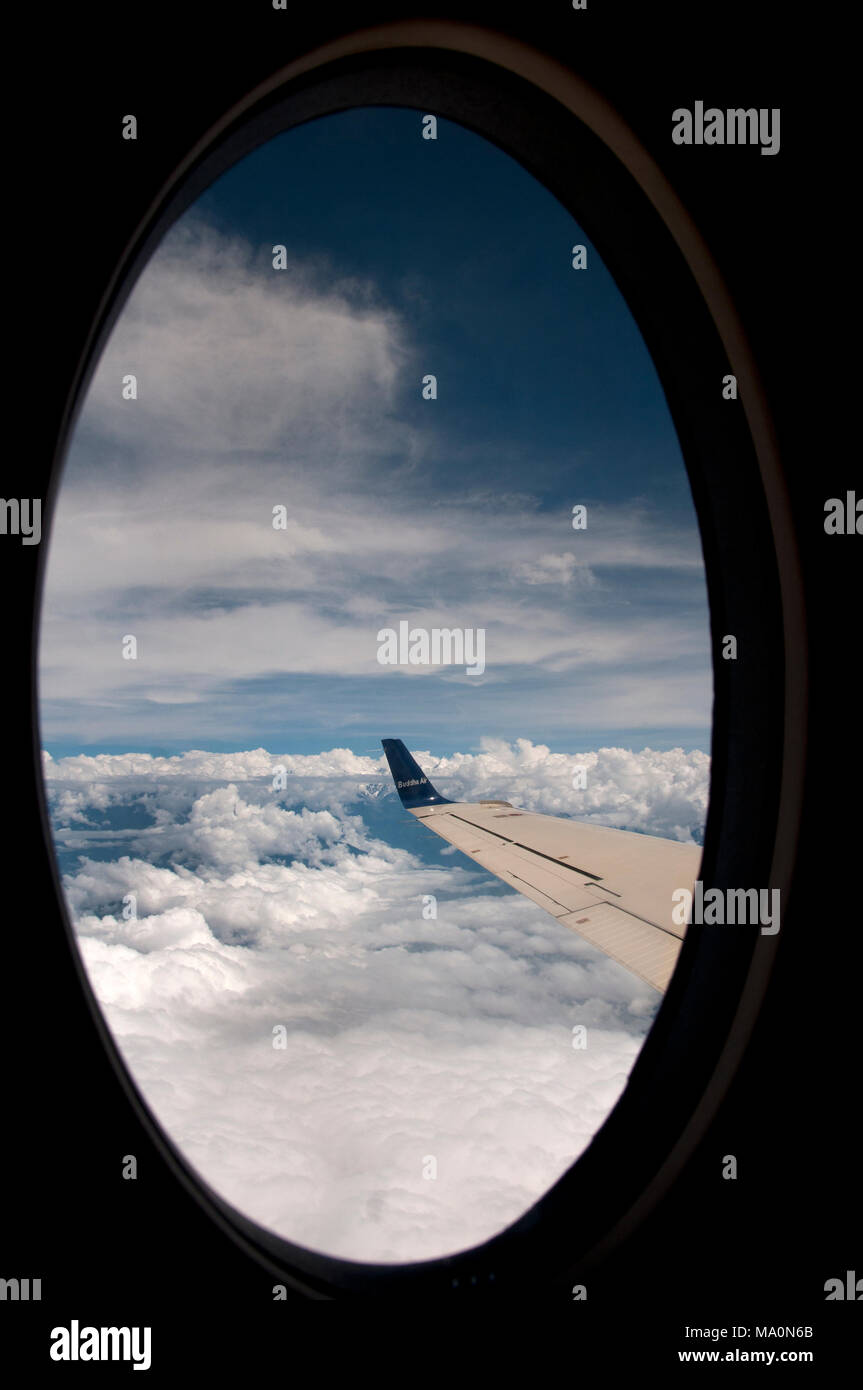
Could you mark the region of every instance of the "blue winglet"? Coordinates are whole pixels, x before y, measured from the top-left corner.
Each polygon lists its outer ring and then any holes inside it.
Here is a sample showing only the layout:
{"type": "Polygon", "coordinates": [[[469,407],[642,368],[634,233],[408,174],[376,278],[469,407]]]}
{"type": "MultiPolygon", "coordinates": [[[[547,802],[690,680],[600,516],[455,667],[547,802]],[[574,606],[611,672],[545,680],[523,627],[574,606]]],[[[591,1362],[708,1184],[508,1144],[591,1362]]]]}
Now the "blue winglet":
{"type": "Polygon", "coordinates": [[[400,739],[381,739],[382,744],[396,788],[402,803],[407,809],[414,809],[422,806],[436,804],[453,804],[451,800],[440,795],[400,739]]]}

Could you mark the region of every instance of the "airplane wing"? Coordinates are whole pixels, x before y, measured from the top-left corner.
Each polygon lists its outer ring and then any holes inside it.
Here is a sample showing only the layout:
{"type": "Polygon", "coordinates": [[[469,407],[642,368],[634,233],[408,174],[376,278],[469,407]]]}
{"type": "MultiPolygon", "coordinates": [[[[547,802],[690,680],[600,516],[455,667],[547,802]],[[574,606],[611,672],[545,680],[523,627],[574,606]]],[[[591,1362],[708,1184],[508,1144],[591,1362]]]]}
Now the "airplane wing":
{"type": "Polygon", "coordinates": [[[692,890],[699,871],[701,848],[674,841],[521,810],[504,801],[454,802],[439,794],[400,739],[383,739],[382,744],[402,804],[415,817],[482,867],[544,908],[550,914],[658,990],[664,991],[673,973],[686,927],[672,921],[672,894],[677,888],[692,890]]]}

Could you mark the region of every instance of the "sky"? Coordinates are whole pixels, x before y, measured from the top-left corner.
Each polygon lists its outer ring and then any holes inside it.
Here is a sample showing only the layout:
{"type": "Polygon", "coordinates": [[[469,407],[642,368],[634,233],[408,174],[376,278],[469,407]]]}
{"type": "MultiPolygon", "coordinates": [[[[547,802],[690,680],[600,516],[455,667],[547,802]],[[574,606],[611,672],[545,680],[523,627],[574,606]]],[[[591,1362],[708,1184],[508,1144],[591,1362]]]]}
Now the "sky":
{"type": "Polygon", "coordinates": [[[50,539],[40,635],[40,714],[46,781],[66,897],[89,976],[120,1048],[154,1113],[206,1179],[247,1214],[303,1245],[360,1260],[417,1260],[479,1242],[519,1217],[581,1153],[619,1096],[660,998],[655,992],[414,822],[395,798],[379,739],[402,736],[447,797],[500,797],[530,809],[701,843],[709,782],[711,670],[705,576],[692,500],[672,421],[644,342],[598,253],[568,213],[516,163],[477,136],[444,120],[426,142],[419,112],[389,109],[339,113],[278,137],[224,174],[169,233],[140,278],[101,359],[70,445],[50,539]],[[485,669],[380,665],[378,633],[406,619],[413,626],[485,630],[485,669]],[[588,269],[572,270],[571,246],[586,245],[588,269]],[[574,1025],[588,1025],[588,1048],[572,1048],[574,1025]],[[136,374],[138,399],[121,398],[125,374],[136,374]],[[572,529],[574,505],[587,506],[587,528],[572,529]],[[426,374],[437,377],[437,399],[422,398],[426,374]],[[574,765],[587,767],[587,787],[572,788],[574,765]],[[286,246],[286,270],[272,268],[276,244],[286,246]]]}
{"type": "Polygon", "coordinates": [[[643,339],[600,258],[570,216],[520,166],[478,136],[441,121],[437,141],[423,141],[419,113],[389,109],[335,115],[281,135],[222,177],[170,233],[135,288],[93,382],[69,454],[51,541],[41,633],[41,715],[44,746],[56,756],[77,751],[177,751],[264,746],[311,752],[335,742],[372,754],[383,736],[434,742],[441,753],[476,745],[481,735],[538,740],[560,749],[611,743],[709,748],[711,673],[705,579],[694,510],[673,424],[643,339]],[[486,630],[486,672],[379,665],[377,633],[403,619],[417,625],[486,630]],[[588,269],[572,270],[570,250],[579,241],[588,247],[588,269]],[[138,377],[138,400],[122,400],[122,377],[138,377]],[[572,530],[572,507],[587,505],[587,529],[572,530]],[[422,399],[422,378],[437,376],[437,400],[422,399]],[[123,659],[122,637],[138,638],[137,660],[123,659]],[[271,268],[276,244],[287,247],[288,269],[271,268]],[[273,529],[273,507],[286,508],[286,529],[273,529]]]}

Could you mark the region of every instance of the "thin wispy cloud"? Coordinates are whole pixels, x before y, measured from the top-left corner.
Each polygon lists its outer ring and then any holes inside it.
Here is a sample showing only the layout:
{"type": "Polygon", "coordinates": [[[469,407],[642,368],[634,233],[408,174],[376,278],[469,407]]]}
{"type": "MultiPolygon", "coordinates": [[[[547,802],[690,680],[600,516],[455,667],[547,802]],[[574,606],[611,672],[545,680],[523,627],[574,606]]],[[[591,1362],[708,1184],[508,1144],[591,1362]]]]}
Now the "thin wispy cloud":
{"type": "MultiPolygon", "coordinates": [[[[210,729],[221,718],[226,736],[239,733],[228,698],[262,680],[362,678],[383,717],[392,717],[403,695],[404,671],[384,673],[376,659],[376,633],[404,617],[421,626],[484,627],[487,633],[487,683],[503,684],[493,706],[500,721],[522,708],[525,684],[546,680],[538,711],[552,716],[557,689],[584,671],[601,671],[604,696],[580,704],[586,728],[642,711],[642,726],[708,723],[709,677],[698,539],[642,500],[596,501],[586,531],[573,532],[569,508],[540,506],[539,499],[450,487],[429,503],[435,457],[447,455],[447,433],[430,413],[421,431],[404,402],[413,386],[409,326],[393,311],[369,305],[369,290],[322,288],[296,266],[278,283],[249,246],[193,222],[170,237],[140,281],[99,367],[68,464],[52,533],[40,646],[43,717],[47,737],[128,737],[148,706],[168,706],[176,732],[210,729]],[[139,379],[139,400],[123,402],[119,383],[133,366],[139,379]],[[120,640],[129,632],[140,644],[136,661],[123,661],[120,640]],[[314,340],[332,368],[324,371],[308,344],[314,340]]],[[[411,668],[406,673],[439,681],[447,674],[411,668]]]]}

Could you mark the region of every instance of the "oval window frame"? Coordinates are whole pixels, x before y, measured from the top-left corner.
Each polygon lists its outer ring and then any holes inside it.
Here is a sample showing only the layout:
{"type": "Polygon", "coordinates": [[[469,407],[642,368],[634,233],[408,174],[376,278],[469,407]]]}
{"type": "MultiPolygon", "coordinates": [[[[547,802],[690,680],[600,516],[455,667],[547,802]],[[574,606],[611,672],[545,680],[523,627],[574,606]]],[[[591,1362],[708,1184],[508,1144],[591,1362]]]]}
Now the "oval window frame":
{"type": "MultiPolygon", "coordinates": [[[[531,173],[571,212],[596,247],[627,302],[658,372],[679,437],[701,532],[710,606],[714,685],[710,796],[701,874],[705,886],[778,888],[787,907],[802,806],[805,748],[807,650],[801,575],[792,520],[768,405],[745,334],[722,277],[695,225],[657,164],[607,101],[562,64],[512,38],[469,25],[429,20],[394,23],[347,35],[294,61],[252,91],[208,131],[175,171],[148,211],[110,281],[85,346],[58,442],[50,494],[55,499],[69,440],[99,357],[135,282],[170,226],[222,172],[271,138],[311,119],[360,106],[401,106],[454,120],[502,149],[531,173]],[[730,370],[738,380],[738,401],[723,401],[720,380],[730,370]],[[738,660],[721,661],[722,637],[737,637],[738,660]]],[[[446,1257],[403,1265],[361,1265],[296,1246],[243,1216],[202,1181],[162,1130],[127,1071],[86,977],[55,872],[59,907],[94,1022],[125,1092],[174,1173],[228,1235],[281,1282],[312,1297],[521,1288],[537,1279],[569,1281],[598,1267],[641,1223],[673,1183],[719,1108],[747,1044],[766,990],[780,938],[752,928],[688,929],[676,971],[621,1097],[582,1156],[518,1221],[482,1245],[446,1257]]],[[[42,554],[37,605],[40,622],[46,557],[42,554]]],[[[39,782],[43,824],[49,825],[44,782],[39,782]]]]}

